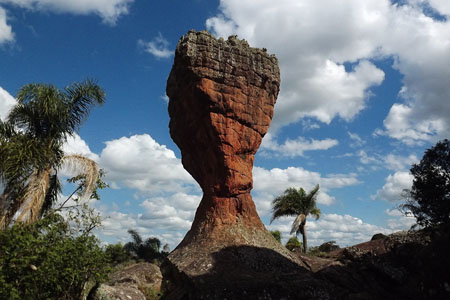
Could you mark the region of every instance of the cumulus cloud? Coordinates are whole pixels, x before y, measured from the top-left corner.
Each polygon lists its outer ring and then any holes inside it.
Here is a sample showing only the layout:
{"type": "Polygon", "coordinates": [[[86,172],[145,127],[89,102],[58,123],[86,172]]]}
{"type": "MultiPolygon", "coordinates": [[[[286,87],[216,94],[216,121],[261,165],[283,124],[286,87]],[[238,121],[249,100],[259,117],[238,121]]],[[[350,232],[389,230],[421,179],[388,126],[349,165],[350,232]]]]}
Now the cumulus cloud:
{"type": "Polygon", "coordinates": [[[248,40],[254,46],[267,48],[279,58],[282,80],[281,92],[276,107],[273,126],[278,127],[297,121],[304,117],[313,117],[327,124],[336,116],[349,121],[365,107],[370,88],[381,83],[384,78],[384,73],[365,58],[370,57],[377,51],[377,42],[382,36],[377,27],[383,27],[386,22],[383,12],[387,11],[388,5],[382,1],[313,1],[304,1],[300,3],[294,0],[272,1],[252,1],[222,0],[220,7],[222,13],[207,20],[207,27],[218,35],[225,36],[234,33],[248,40]],[[353,62],[353,67],[348,70],[344,67],[343,62],[353,62]]]}
{"type": "Polygon", "coordinates": [[[302,137],[299,137],[295,140],[287,139],[283,144],[279,144],[273,139],[271,134],[267,134],[263,140],[261,146],[262,152],[266,154],[273,153],[277,156],[286,156],[292,158],[298,156],[303,156],[305,151],[322,150],[326,150],[335,146],[339,144],[338,140],[332,139],[316,140],[314,139],[308,140],[302,137]]]}
{"type": "Polygon", "coordinates": [[[385,157],[384,161],[386,169],[397,171],[401,170],[410,169],[412,165],[419,162],[419,160],[416,155],[412,154],[408,156],[403,156],[391,154],[390,154],[385,157]]]}
{"type": "Polygon", "coordinates": [[[387,221],[387,225],[390,230],[394,231],[405,230],[409,229],[416,223],[416,219],[412,216],[406,216],[398,209],[393,208],[395,209],[387,209],[385,212],[389,217],[387,221]]]}
{"type": "Polygon", "coordinates": [[[194,179],[185,171],[181,163],[180,159],[176,158],[175,153],[164,145],[160,145],[148,134],[126,137],[106,142],[106,147],[102,150],[99,161],[100,166],[106,170],[106,180],[126,187],[133,188],[146,193],[156,194],[161,192],[178,191],[184,191],[190,186],[196,186],[194,179]]]}
{"type": "MultiPolygon", "coordinates": [[[[447,118],[450,113],[450,107],[448,100],[450,96],[450,92],[448,88],[450,73],[450,22],[450,20],[440,21],[427,16],[421,11],[420,7],[404,5],[395,7],[391,21],[392,29],[386,37],[384,48],[386,53],[392,53],[396,59],[394,67],[404,75],[402,88],[400,95],[404,102],[394,104],[384,122],[386,134],[393,138],[400,140],[408,144],[413,144],[424,141],[435,141],[447,136],[450,132],[450,123],[447,118]]],[[[431,5],[443,13],[448,6],[448,1],[430,1],[431,5]]]]}
{"type": "Polygon", "coordinates": [[[91,151],[89,147],[85,141],[77,134],[73,134],[75,135],[68,137],[67,141],[66,142],[63,146],[63,150],[66,154],[70,155],[71,154],[76,154],[84,156],[97,162],[99,161],[99,156],[91,151]]]}
{"type": "Polygon", "coordinates": [[[158,237],[164,243],[168,243],[172,249],[179,243],[191,226],[194,217],[195,211],[200,201],[201,197],[197,195],[192,195],[184,193],[175,193],[162,196],[146,199],[139,204],[140,208],[140,213],[135,214],[118,212],[114,209],[100,209],[99,211],[104,219],[102,223],[103,228],[99,233],[107,237],[124,242],[129,239],[128,229],[135,229],[145,237],[152,236],[158,237]]]}
{"type": "MultiPolygon", "coordinates": [[[[389,233],[393,231],[379,226],[366,223],[361,219],[349,215],[329,214],[322,214],[319,219],[309,218],[307,222],[307,227],[308,241],[310,246],[317,246],[325,242],[333,240],[340,246],[349,246],[370,240],[373,235],[377,233],[389,233]]],[[[280,230],[286,240],[289,236],[290,229],[293,218],[282,218],[273,222],[273,225],[269,226],[270,230],[280,230]]]]}
{"type": "Polygon", "coordinates": [[[384,122],[384,134],[409,144],[440,139],[450,134],[450,122],[447,117],[450,113],[448,81],[450,77],[450,23],[448,18],[436,20],[426,15],[425,10],[431,6],[439,14],[448,16],[450,9],[448,0],[410,0],[395,4],[388,0],[354,0],[348,1],[326,0],[320,1],[310,0],[299,2],[295,0],[268,1],[257,1],[221,0],[219,14],[207,20],[206,24],[209,29],[222,36],[237,34],[255,46],[267,48],[278,56],[282,73],[282,85],[273,124],[277,128],[305,117],[312,117],[327,124],[335,117],[350,120],[364,108],[372,87],[381,84],[385,74],[373,63],[388,57],[394,58],[394,66],[403,76],[403,85],[400,95],[400,102],[394,104],[384,122]]]}
{"type": "Polygon", "coordinates": [[[18,6],[24,8],[36,11],[50,11],[58,13],[69,13],[81,15],[95,14],[101,17],[106,24],[114,25],[119,17],[128,13],[129,5],[135,1],[133,0],[79,0],[75,1],[57,0],[0,0],[0,3],[6,3],[18,6]]]}
{"type": "MultiPolygon", "coordinates": [[[[12,96],[5,90],[0,86],[0,120],[6,121],[5,120],[9,113],[11,109],[17,102],[13,96],[12,96]]],[[[1,10],[0,13],[1,15],[1,10]]]]}
{"type": "Polygon", "coordinates": [[[14,41],[14,34],[12,31],[12,27],[8,24],[7,23],[7,15],[6,10],[1,7],[0,8],[0,45],[4,44],[2,43],[10,42],[14,41]]]}
{"type": "Polygon", "coordinates": [[[169,48],[169,43],[159,32],[159,35],[152,40],[148,42],[147,42],[143,40],[138,40],[138,46],[142,48],[145,52],[149,53],[158,58],[168,58],[172,56],[173,55],[173,51],[169,48]]]}
{"type": "Polygon", "coordinates": [[[254,187],[252,193],[259,213],[263,216],[269,216],[271,209],[271,203],[273,199],[281,194],[288,188],[293,187],[298,188],[302,187],[306,190],[311,190],[316,184],[320,184],[320,192],[318,196],[317,203],[324,205],[329,205],[333,203],[335,199],[328,194],[328,190],[355,185],[360,183],[355,174],[335,174],[322,177],[320,173],[308,171],[302,168],[292,167],[285,169],[274,168],[269,170],[259,167],[253,167],[253,174],[254,187]]]}
{"type": "Polygon", "coordinates": [[[391,174],[387,177],[384,185],[381,189],[376,192],[376,194],[371,196],[373,200],[386,200],[391,202],[395,202],[402,199],[402,193],[404,189],[410,189],[412,185],[413,180],[413,176],[408,172],[398,171],[393,174],[391,174]]]}

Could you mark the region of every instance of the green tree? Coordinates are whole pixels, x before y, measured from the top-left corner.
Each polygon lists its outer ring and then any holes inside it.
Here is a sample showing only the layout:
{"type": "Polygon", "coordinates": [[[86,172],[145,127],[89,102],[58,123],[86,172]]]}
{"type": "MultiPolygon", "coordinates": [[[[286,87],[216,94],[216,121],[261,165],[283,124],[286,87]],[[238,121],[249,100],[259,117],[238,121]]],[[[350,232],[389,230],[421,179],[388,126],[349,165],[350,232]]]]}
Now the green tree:
{"type": "Polygon", "coordinates": [[[401,206],[404,210],[413,214],[416,218],[419,225],[427,227],[446,225],[450,225],[450,141],[446,139],[439,142],[433,147],[425,151],[424,156],[418,164],[414,164],[410,170],[414,177],[412,187],[410,191],[406,191],[406,203],[401,206]]]}
{"type": "Polygon", "coordinates": [[[289,188],[280,196],[274,199],[272,205],[273,214],[271,220],[271,224],[276,219],[283,216],[295,216],[291,229],[291,234],[295,233],[297,235],[301,232],[303,239],[303,252],[306,253],[307,249],[306,220],[307,216],[311,214],[318,219],[320,216],[320,210],[316,206],[316,200],[319,189],[319,185],[317,185],[308,193],[302,188],[297,189],[293,188],[289,188]]]}
{"type": "Polygon", "coordinates": [[[275,239],[279,242],[281,243],[281,237],[282,239],[281,232],[278,230],[274,231],[270,231],[270,232],[275,239]]]}
{"type": "Polygon", "coordinates": [[[126,251],[121,243],[116,243],[118,244],[110,244],[106,246],[105,251],[109,261],[113,264],[111,265],[117,265],[125,262],[131,259],[131,258],[130,254],[126,251]]]}
{"type": "Polygon", "coordinates": [[[144,241],[137,231],[131,229],[127,231],[131,236],[133,240],[132,242],[129,242],[124,245],[124,249],[134,257],[138,259],[142,259],[149,262],[160,261],[165,256],[164,252],[160,252],[161,243],[159,239],[155,237],[150,237],[144,241]]]}
{"type": "MultiPolygon", "coordinates": [[[[61,188],[57,173],[58,169],[65,160],[81,162],[84,167],[88,166],[87,159],[79,156],[64,157],[62,147],[68,136],[72,135],[78,131],[79,127],[87,117],[92,106],[104,104],[105,92],[94,82],[89,80],[79,83],[75,83],[67,87],[62,91],[52,85],[40,84],[28,84],[21,88],[17,95],[18,104],[13,108],[5,122],[0,121],[0,179],[4,185],[4,190],[0,197],[0,229],[8,228],[16,214],[20,210],[19,220],[31,223],[41,218],[44,211],[54,203],[61,188]]],[[[86,194],[90,194],[89,190],[97,181],[97,177],[85,176],[85,182],[86,194]]]]}
{"type": "Polygon", "coordinates": [[[285,245],[285,246],[288,250],[293,251],[296,249],[302,249],[302,244],[298,239],[296,236],[294,236],[290,238],[285,245]]]}

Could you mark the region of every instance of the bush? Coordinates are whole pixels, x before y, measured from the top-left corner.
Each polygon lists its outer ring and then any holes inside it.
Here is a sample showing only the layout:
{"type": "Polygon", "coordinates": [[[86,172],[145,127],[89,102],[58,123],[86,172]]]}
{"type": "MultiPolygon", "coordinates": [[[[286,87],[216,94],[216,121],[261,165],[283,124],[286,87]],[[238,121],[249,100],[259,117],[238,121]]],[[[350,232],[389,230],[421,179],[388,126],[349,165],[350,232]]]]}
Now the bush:
{"type": "Polygon", "coordinates": [[[106,278],[108,271],[106,255],[99,246],[99,241],[88,231],[78,235],[74,234],[68,222],[57,214],[51,214],[31,225],[26,225],[19,223],[6,230],[0,232],[0,299],[21,300],[59,299],[60,300],[79,299],[83,293],[85,285],[89,281],[100,282],[106,278]]]}
{"type": "Polygon", "coordinates": [[[327,253],[341,248],[339,246],[338,244],[337,246],[335,241],[328,241],[330,242],[326,242],[320,245],[318,248],[319,251],[327,253]]]}
{"type": "Polygon", "coordinates": [[[293,251],[296,249],[300,249],[302,248],[302,244],[298,239],[297,237],[291,237],[288,241],[285,246],[288,250],[293,251]]]}
{"type": "Polygon", "coordinates": [[[278,230],[274,231],[270,231],[270,232],[275,239],[279,242],[281,243],[281,232],[278,230]]]}
{"type": "Polygon", "coordinates": [[[406,204],[402,205],[402,208],[412,213],[417,218],[417,224],[426,227],[446,225],[450,225],[450,141],[446,139],[437,143],[434,147],[426,151],[420,163],[413,165],[410,171],[414,177],[413,183],[411,191],[406,191],[406,204]]]}
{"type": "Polygon", "coordinates": [[[107,245],[105,249],[105,253],[110,263],[114,266],[123,263],[132,259],[131,255],[127,252],[125,250],[122,244],[118,243],[119,244],[111,244],[107,245]]]}

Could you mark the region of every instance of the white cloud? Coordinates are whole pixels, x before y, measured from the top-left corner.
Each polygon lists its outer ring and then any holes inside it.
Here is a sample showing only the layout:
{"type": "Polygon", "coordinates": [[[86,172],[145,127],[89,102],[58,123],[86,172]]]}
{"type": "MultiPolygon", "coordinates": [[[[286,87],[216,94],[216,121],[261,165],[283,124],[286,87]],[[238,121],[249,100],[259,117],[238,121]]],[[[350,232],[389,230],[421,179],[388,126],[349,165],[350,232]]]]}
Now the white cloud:
{"type": "Polygon", "coordinates": [[[271,1],[253,1],[223,0],[220,5],[221,14],[207,20],[207,27],[218,35],[225,36],[234,33],[248,40],[252,46],[267,48],[279,58],[282,80],[281,92],[276,106],[273,126],[278,127],[297,121],[305,116],[314,117],[325,123],[330,123],[333,118],[339,117],[349,121],[364,108],[366,100],[370,95],[368,91],[370,87],[380,84],[384,78],[384,72],[365,59],[377,52],[377,41],[383,36],[378,28],[384,28],[386,21],[385,12],[389,9],[386,1],[305,1],[299,2],[295,0],[271,1]],[[343,63],[347,61],[354,62],[354,67],[350,70],[345,70],[343,63]]]}
{"type": "MultiPolygon", "coordinates": [[[[450,113],[450,91],[448,87],[450,74],[450,20],[438,21],[424,15],[420,7],[413,7],[404,5],[393,8],[389,35],[385,35],[384,52],[394,54],[396,61],[394,67],[404,74],[403,85],[400,95],[404,102],[394,104],[384,122],[386,133],[393,138],[400,140],[408,144],[413,144],[423,141],[434,141],[450,135],[450,123],[447,118],[450,113]]],[[[429,1],[433,6],[444,13],[449,6],[440,1],[429,1]]]]}
{"type": "MultiPolygon", "coordinates": [[[[307,234],[309,246],[317,246],[325,242],[334,240],[340,247],[354,245],[363,242],[369,241],[374,234],[379,233],[390,233],[392,230],[371,224],[365,223],[360,219],[349,215],[327,214],[322,214],[320,218],[317,221],[313,218],[308,218],[307,225],[307,234]]],[[[270,230],[280,230],[285,239],[289,238],[290,227],[294,218],[282,218],[273,222],[273,225],[269,226],[270,230]]],[[[298,237],[301,241],[301,236],[298,237]]]]}
{"type": "Polygon", "coordinates": [[[360,161],[361,163],[366,165],[369,164],[376,164],[380,163],[380,160],[374,157],[367,154],[366,151],[362,150],[361,150],[357,152],[358,157],[359,155],[360,161]]]}
{"type": "Polygon", "coordinates": [[[138,40],[138,46],[144,49],[144,51],[153,55],[158,58],[168,58],[172,56],[173,54],[173,50],[169,49],[169,42],[159,33],[160,34],[151,41],[147,42],[142,40],[138,40]]]}
{"type": "Polygon", "coordinates": [[[334,139],[314,140],[316,139],[307,140],[302,137],[299,137],[295,140],[287,139],[284,143],[280,145],[273,139],[270,133],[265,136],[261,145],[263,152],[272,152],[279,156],[286,156],[292,158],[298,156],[303,156],[305,151],[322,150],[326,150],[335,146],[338,145],[338,141],[334,139]]]}
{"type": "Polygon", "coordinates": [[[77,134],[73,134],[75,135],[68,137],[67,141],[66,142],[63,146],[63,151],[67,154],[76,154],[84,156],[97,162],[99,161],[99,156],[91,151],[89,147],[85,141],[77,134]]]}
{"type": "Polygon", "coordinates": [[[69,13],[81,15],[95,14],[101,17],[105,23],[114,25],[119,17],[128,13],[128,8],[130,4],[134,2],[134,0],[78,0],[74,1],[60,0],[0,0],[0,3],[9,3],[24,8],[37,11],[50,11],[58,13],[69,13]]]}
{"type": "Polygon", "coordinates": [[[7,24],[7,15],[6,10],[1,7],[0,8],[0,45],[4,44],[2,43],[10,42],[14,41],[14,33],[12,32],[12,28],[11,26],[7,24]]]}
{"type": "Polygon", "coordinates": [[[288,188],[292,187],[299,188],[301,187],[308,191],[312,189],[316,184],[320,184],[320,191],[317,200],[318,204],[329,205],[333,203],[335,199],[327,193],[332,189],[355,185],[360,183],[354,174],[339,174],[329,175],[323,178],[319,173],[308,171],[302,168],[290,167],[286,169],[282,169],[276,168],[269,170],[259,167],[253,167],[253,176],[254,186],[252,194],[259,213],[263,216],[269,216],[271,209],[271,203],[273,199],[281,194],[288,188]]]}
{"type": "Polygon", "coordinates": [[[450,16],[450,2],[447,0],[428,0],[428,1],[432,7],[438,11],[439,13],[443,15],[450,16]]]}
{"type": "Polygon", "coordinates": [[[350,146],[354,148],[356,147],[360,147],[366,144],[366,141],[361,138],[358,134],[350,132],[347,133],[352,141],[350,144],[350,146]]]}
{"type": "Polygon", "coordinates": [[[384,78],[384,73],[371,62],[390,57],[394,58],[394,67],[404,76],[400,102],[394,104],[384,122],[385,134],[408,144],[441,139],[450,135],[450,122],[447,117],[450,113],[450,92],[448,88],[450,71],[450,19],[436,20],[423,13],[427,3],[441,14],[449,16],[450,2],[446,0],[411,0],[400,5],[387,0],[351,0],[347,1],[329,0],[304,0],[257,1],[221,0],[219,15],[206,20],[207,27],[219,35],[237,34],[246,39],[254,46],[267,48],[278,56],[282,73],[282,85],[274,116],[274,127],[278,128],[289,123],[295,122],[304,117],[313,117],[322,122],[329,123],[334,117],[350,120],[366,106],[366,100],[370,95],[370,88],[380,84],[384,78]],[[344,62],[352,64],[353,69],[344,69],[344,62]]]}
{"type": "MultiPolygon", "coordinates": [[[[14,97],[13,97],[5,90],[0,86],[0,120],[6,121],[5,120],[9,113],[11,109],[17,102],[14,97]]],[[[1,10],[0,13],[1,15],[1,10]]]]}
{"type": "Polygon", "coordinates": [[[191,226],[192,220],[193,222],[195,212],[199,204],[201,197],[196,195],[190,195],[183,193],[176,193],[166,197],[160,197],[148,199],[141,203],[141,205],[144,209],[144,213],[140,216],[139,221],[141,225],[145,224],[146,226],[156,228],[163,230],[169,230],[174,231],[178,230],[187,231],[191,226]]]}
{"type": "Polygon", "coordinates": [[[386,182],[382,188],[375,193],[377,194],[370,196],[375,200],[386,200],[391,202],[395,202],[402,199],[402,193],[404,189],[410,189],[412,185],[413,180],[413,176],[408,172],[398,171],[393,174],[391,174],[386,178],[386,182]]]}
{"type": "Polygon", "coordinates": [[[158,144],[152,137],[146,134],[128,137],[123,137],[119,139],[106,142],[106,146],[101,153],[99,163],[101,167],[105,169],[107,180],[117,184],[136,189],[142,192],[157,194],[163,192],[185,191],[188,187],[197,186],[193,178],[184,169],[181,163],[180,159],[176,158],[175,153],[164,145],[158,144]]]}
{"type": "Polygon", "coordinates": [[[416,155],[412,154],[408,156],[403,156],[391,154],[390,154],[385,157],[384,161],[386,169],[397,171],[401,170],[410,169],[412,165],[419,162],[419,160],[416,155]]]}
{"type": "Polygon", "coordinates": [[[416,219],[412,216],[406,216],[398,209],[388,209],[384,212],[390,217],[387,221],[387,225],[390,230],[395,231],[411,229],[409,228],[416,223],[416,219]]]}

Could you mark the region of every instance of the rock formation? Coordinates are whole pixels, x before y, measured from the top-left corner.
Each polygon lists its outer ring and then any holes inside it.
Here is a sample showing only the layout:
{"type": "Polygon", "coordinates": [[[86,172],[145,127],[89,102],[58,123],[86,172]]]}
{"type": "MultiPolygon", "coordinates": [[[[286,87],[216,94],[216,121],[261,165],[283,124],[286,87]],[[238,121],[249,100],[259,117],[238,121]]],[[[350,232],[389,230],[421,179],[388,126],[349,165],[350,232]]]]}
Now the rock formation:
{"type": "MultiPolygon", "coordinates": [[[[177,46],[174,64],[167,83],[167,94],[169,98],[170,132],[172,138],[181,150],[183,167],[192,175],[202,188],[204,196],[197,211],[193,226],[180,247],[195,239],[226,238],[223,231],[232,226],[238,226],[263,230],[264,227],[259,218],[250,194],[252,187],[252,171],[254,156],[271,122],[275,102],[279,91],[280,75],[276,57],[258,49],[250,48],[246,41],[233,36],[226,41],[222,39],[216,40],[210,33],[190,31],[187,35],[183,36],[177,46]]],[[[236,236],[233,232],[233,244],[236,236]]]]}
{"type": "Polygon", "coordinates": [[[108,282],[102,284],[97,288],[91,292],[91,296],[87,297],[87,300],[147,300],[146,296],[154,295],[155,300],[160,291],[162,279],[162,275],[158,266],[147,262],[138,263],[119,268],[110,274],[108,282]]]}
{"type": "MultiPolygon", "coordinates": [[[[198,32],[190,31],[177,42],[174,64],[167,83],[167,94],[169,98],[170,132],[172,138],[181,150],[183,165],[199,184],[204,194],[195,216],[191,229],[177,248],[171,253],[163,271],[165,277],[178,277],[171,282],[184,282],[185,288],[195,286],[194,277],[209,274],[218,268],[218,253],[229,253],[233,258],[226,258],[227,264],[239,263],[227,250],[239,248],[254,251],[246,246],[265,248],[284,258],[274,258],[273,262],[283,260],[287,263],[305,265],[298,261],[267,232],[258,215],[250,193],[252,186],[252,171],[255,154],[270,124],[280,84],[280,74],[276,57],[267,53],[265,49],[251,48],[245,40],[239,40],[235,35],[226,39],[216,39],[206,31],[198,32]]],[[[272,262],[266,261],[268,267],[272,262]]]]}

